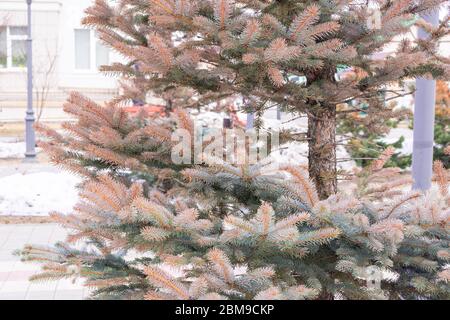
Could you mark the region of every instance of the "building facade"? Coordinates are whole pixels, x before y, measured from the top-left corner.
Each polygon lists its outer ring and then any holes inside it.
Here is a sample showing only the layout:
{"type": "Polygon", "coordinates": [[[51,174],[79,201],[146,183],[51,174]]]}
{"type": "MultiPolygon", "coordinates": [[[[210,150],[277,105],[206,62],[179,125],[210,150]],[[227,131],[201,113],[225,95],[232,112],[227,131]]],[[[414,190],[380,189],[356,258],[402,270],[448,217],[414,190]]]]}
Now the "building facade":
{"type": "MultiPolygon", "coordinates": [[[[45,93],[46,107],[60,107],[70,91],[79,91],[99,102],[107,100],[117,93],[118,84],[116,79],[101,74],[98,70],[99,65],[108,64],[119,58],[112,51],[101,44],[96,37],[95,32],[81,26],[81,20],[84,14],[84,10],[92,4],[92,0],[33,0],[32,5],[33,70],[35,99],[41,99],[45,93]]],[[[26,101],[26,41],[27,9],[26,0],[0,0],[0,108],[16,108],[25,106],[26,101]]]]}

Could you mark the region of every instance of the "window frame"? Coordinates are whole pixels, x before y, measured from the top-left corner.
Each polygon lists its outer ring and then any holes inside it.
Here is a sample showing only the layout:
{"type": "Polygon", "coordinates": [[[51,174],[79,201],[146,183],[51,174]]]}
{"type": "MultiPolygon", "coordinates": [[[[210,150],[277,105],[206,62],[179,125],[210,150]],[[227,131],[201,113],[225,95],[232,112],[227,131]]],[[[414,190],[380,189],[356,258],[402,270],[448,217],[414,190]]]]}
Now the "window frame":
{"type": "MultiPolygon", "coordinates": [[[[73,30],[73,45],[74,43],[73,52],[73,62],[72,62],[74,73],[81,73],[98,74],[99,70],[97,67],[97,43],[100,41],[93,30],[81,27],[75,27],[73,30]],[[76,41],[76,37],[75,35],[77,30],[83,30],[89,32],[89,38],[90,50],[89,54],[90,60],[90,65],[88,69],[78,69],[76,66],[76,45],[77,45],[76,41]]],[[[108,47],[108,65],[111,61],[111,51],[108,47]]],[[[100,43],[103,45],[105,44],[100,43]]]]}
{"type": "MultiPolygon", "coordinates": [[[[27,68],[27,66],[21,67],[13,66],[12,47],[13,40],[14,41],[25,41],[26,45],[28,45],[27,43],[28,39],[28,35],[11,35],[11,33],[10,29],[13,28],[27,28],[27,26],[21,25],[5,25],[7,26],[3,26],[6,30],[6,66],[4,67],[0,67],[0,72],[3,71],[25,71],[27,68]]],[[[27,56],[28,52],[26,52],[27,56]]]]}

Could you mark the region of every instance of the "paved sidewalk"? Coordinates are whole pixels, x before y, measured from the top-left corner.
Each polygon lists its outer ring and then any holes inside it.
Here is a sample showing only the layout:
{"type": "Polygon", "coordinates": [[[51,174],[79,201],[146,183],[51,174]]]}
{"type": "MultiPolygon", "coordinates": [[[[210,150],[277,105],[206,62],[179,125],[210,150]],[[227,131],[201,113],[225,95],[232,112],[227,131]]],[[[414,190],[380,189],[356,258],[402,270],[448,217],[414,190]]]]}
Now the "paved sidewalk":
{"type": "Polygon", "coordinates": [[[84,288],[79,281],[73,285],[72,280],[61,280],[53,282],[49,282],[29,283],[28,278],[39,271],[39,265],[21,262],[19,257],[13,255],[14,250],[20,249],[26,244],[50,245],[65,238],[67,231],[55,224],[18,224],[16,225],[0,225],[0,300],[80,300],[88,296],[88,289],[84,288]]]}

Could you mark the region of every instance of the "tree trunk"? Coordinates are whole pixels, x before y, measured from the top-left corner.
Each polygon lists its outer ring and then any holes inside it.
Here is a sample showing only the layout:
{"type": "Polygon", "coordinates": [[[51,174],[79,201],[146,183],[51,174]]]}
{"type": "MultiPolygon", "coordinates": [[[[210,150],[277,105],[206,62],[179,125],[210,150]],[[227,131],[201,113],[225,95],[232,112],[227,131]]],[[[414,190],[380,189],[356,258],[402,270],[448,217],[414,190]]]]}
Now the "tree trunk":
{"type": "Polygon", "coordinates": [[[337,180],[336,157],[336,105],[323,105],[311,113],[308,118],[309,160],[309,173],[311,178],[314,182],[319,195],[320,199],[325,199],[337,192],[337,180]]]}

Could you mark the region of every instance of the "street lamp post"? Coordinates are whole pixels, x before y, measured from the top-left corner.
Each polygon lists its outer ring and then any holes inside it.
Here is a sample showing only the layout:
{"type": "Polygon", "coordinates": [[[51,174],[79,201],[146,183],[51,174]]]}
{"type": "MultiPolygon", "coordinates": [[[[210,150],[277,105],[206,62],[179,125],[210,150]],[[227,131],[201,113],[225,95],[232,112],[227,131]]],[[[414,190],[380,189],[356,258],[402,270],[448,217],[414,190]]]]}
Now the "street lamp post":
{"type": "MultiPolygon", "coordinates": [[[[414,115],[414,136],[412,169],[414,181],[413,189],[426,191],[431,187],[433,158],[434,136],[435,109],[436,95],[436,81],[419,78],[416,81],[416,89],[414,115]]],[[[439,23],[439,11],[436,10],[423,16],[423,19],[435,26],[439,23]]],[[[425,30],[419,29],[418,34],[419,38],[424,39],[430,37],[425,30]]]]}
{"type": "Polygon", "coordinates": [[[254,127],[255,114],[253,113],[248,113],[247,116],[247,120],[246,129],[249,130],[253,129],[254,127]]]}
{"type": "Polygon", "coordinates": [[[27,107],[25,120],[26,130],[26,154],[25,152],[26,159],[33,159],[36,157],[35,144],[35,136],[34,125],[35,119],[33,107],[33,85],[32,66],[33,68],[32,59],[32,47],[31,24],[31,8],[32,0],[27,0],[27,18],[28,22],[27,39],[27,107]]]}

